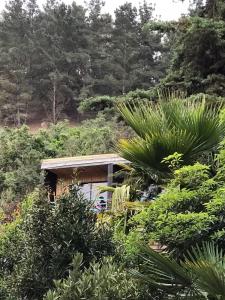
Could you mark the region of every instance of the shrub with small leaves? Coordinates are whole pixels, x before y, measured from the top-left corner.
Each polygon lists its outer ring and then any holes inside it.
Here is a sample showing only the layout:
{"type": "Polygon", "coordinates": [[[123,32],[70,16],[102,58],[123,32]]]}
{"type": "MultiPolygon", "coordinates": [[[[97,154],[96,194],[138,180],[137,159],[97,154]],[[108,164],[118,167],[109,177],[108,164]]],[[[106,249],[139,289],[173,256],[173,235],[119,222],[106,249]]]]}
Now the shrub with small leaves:
{"type": "MultiPolygon", "coordinates": [[[[162,245],[167,246],[167,249],[172,251],[175,256],[182,257],[188,249],[198,243],[205,241],[212,240],[220,245],[225,250],[225,244],[224,240],[225,236],[225,221],[224,217],[225,213],[224,181],[222,175],[218,176],[223,169],[223,165],[219,164],[215,174],[210,172],[210,167],[196,162],[194,165],[186,166],[174,171],[174,178],[171,179],[164,191],[153,202],[149,204],[149,207],[132,218],[130,221],[133,225],[132,231],[140,231],[140,226],[142,229],[142,234],[146,236],[146,241],[150,240],[158,242],[162,245]]],[[[220,152],[219,158],[222,160],[221,156],[223,152],[220,152]]]]}

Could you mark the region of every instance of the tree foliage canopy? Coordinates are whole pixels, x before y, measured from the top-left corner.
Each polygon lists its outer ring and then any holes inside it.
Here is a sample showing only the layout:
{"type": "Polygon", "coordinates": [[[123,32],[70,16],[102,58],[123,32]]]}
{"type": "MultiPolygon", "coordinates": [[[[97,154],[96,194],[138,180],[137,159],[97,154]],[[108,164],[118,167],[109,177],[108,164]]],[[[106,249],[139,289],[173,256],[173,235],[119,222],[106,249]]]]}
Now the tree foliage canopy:
{"type": "Polygon", "coordinates": [[[103,3],[98,0],[94,0],[85,6],[78,5],[75,1],[70,5],[56,1],[47,1],[41,11],[35,0],[17,0],[8,2],[0,21],[0,60],[1,64],[0,71],[0,83],[1,87],[0,100],[4,106],[8,108],[7,116],[3,113],[1,117],[2,122],[18,125],[40,113],[44,113],[44,118],[54,123],[66,115],[70,117],[74,115],[80,100],[91,97],[108,95],[113,96],[122,94],[138,88],[148,88],[155,85],[163,75],[165,68],[162,63],[161,57],[156,55],[163,47],[160,33],[155,32],[147,33],[142,30],[144,25],[152,20],[153,7],[145,2],[138,9],[128,2],[115,10],[115,20],[111,15],[102,12],[103,3]]]}

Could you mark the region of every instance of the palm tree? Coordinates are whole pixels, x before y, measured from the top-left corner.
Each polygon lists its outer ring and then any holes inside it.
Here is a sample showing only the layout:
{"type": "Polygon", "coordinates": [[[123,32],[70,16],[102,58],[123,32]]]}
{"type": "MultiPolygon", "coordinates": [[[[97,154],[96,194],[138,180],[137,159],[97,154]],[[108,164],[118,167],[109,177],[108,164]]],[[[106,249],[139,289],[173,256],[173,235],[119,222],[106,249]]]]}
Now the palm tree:
{"type": "Polygon", "coordinates": [[[208,107],[205,103],[205,101],[199,102],[177,99],[172,99],[168,101],[160,101],[157,103],[147,102],[139,104],[131,103],[122,103],[118,104],[118,109],[126,123],[134,130],[137,136],[128,140],[121,140],[118,145],[118,151],[121,156],[132,162],[135,167],[145,170],[164,172],[168,172],[169,169],[166,163],[162,162],[164,158],[177,153],[182,154],[182,160],[185,165],[191,163],[203,154],[210,152],[219,144],[225,133],[225,122],[220,119],[218,107],[208,107]]]}
{"type": "Polygon", "coordinates": [[[183,261],[179,263],[165,255],[158,253],[146,246],[143,247],[143,256],[144,260],[142,272],[132,271],[133,275],[146,283],[151,287],[158,289],[161,292],[165,292],[167,296],[167,299],[201,299],[220,300],[225,299],[225,257],[222,251],[214,243],[204,243],[201,248],[199,246],[189,252],[183,261]]]}

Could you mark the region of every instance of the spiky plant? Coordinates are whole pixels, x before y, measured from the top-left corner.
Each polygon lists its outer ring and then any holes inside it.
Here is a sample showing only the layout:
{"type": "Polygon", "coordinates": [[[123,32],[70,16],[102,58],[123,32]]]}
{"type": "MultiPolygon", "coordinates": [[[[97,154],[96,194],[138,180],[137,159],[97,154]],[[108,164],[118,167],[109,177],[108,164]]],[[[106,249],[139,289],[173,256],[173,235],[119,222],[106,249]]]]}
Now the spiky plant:
{"type": "Polygon", "coordinates": [[[177,99],[172,99],[168,101],[160,101],[157,103],[147,102],[138,104],[124,103],[118,104],[118,109],[126,123],[134,130],[137,136],[132,139],[126,140],[121,140],[118,145],[118,151],[121,156],[130,161],[138,168],[142,168],[145,170],[152,170],[160,172],[169,172],[168,165],[161,161],[176,152],[182,154],[182,161],[185,165],[191,163],[203,154],[213,151],[219,144],[225,133],[225,122],[220,119],[219,113],[220,109],[215,107],[208,107],[205,103],[205,101],[199,102],[177,99]]]}
{"type": "Polygon", "coordinates": [[[125,209],[125,204],[130,198],[130,186],[124,185],[120,186],[122,187],[116,187],[104,186],[100,187],[100,192],[104,192],[107,191],[112,193],[111,206],[111,211],[114,213],[119,212],[123,212],[125,209]]]}
{"type": "Polygon", "coordinates": [[[139,211],[149,205],[149,203],[142,202],[138,201],[130,201],[130,191],[131,187],[128,185],[124,184],[124,185],[116,187],[106,186],[100,186],[99,189],[100,193],[105,192],[110,192],[112,193],[111,206],[110,211],[113,213],[123,213],[127,211],[128,210],[139,211]]]}
{"type": "Polygon", "coordinates": [[[143,259],[144,257],[143,267],[141,272],[135,271],[131,272],[133,275],[146,283],[150,286],[166,293],[169,299],[200,299],[221,300],[225,300],[225,257],[222,251],[213,243],[206,243],[199,247],[193,248],[187,255],[183,261],[179,263],[176,261],[163,254],[158,253],[148,247],[143,247],[143,259]]]}

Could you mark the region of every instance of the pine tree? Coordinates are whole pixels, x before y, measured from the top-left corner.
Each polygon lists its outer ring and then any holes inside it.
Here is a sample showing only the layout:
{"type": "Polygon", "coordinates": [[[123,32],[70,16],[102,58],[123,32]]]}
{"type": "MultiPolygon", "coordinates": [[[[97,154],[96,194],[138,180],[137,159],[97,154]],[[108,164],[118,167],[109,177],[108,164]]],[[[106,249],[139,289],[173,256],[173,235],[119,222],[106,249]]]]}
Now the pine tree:
{"type": "Polygon", "coordinates": [[[117,81],[119,90],[123,94],[127,92],[131,89],[133,79],[132,81],[131,73],[138,54],[138,35],[137,8],[133,7],[131,3],[126,3],[115,10],[115,18],[113,34],[113,44],[112,46],[114,67],[113,74],[117,81]]]}
{"type": "Polygon", "coordinates": [[[126,3],[116,10],[115,15],[115,19],[112,42],[113,61],[114,67],[113,74],[117,82],[121,94],[123,94],[131,90],[134,90],[138,88],[142,88],[147,89],[159,82],[159,79],[165,74],[165,70],[162,66],[162,52],[163,48],[161,42],[161,35],[155,32],[147,32],[144,28],[152,19],[152,15],[154,10],[153,6],[144,1],[142,5],[140,6],[139,11],[130,3],[126,3]]]}
{"type": "Polygon", "coordinates": [[[145,0],[139,9],[139,18],[140,20],[138,24],[138,46],[137,55],[133,71],[132,72],[133,84],[131,90],[139,88],[148,89],[158,83],[160,79],[165,75],[165,69],[166,65],[163,64],[163,54],[164,50],[163,46],[161,42],[161,34],[153,31],[148,32],[145,28],[145,25],[152,21],[153,17],[154,8],[151,4],[150,6],[145,0]]]}
{"type": "Polygon", "coordinates": [[[29,75],[33,52],[31,40],[31,36],[33,24],[30,21],[34,18],[37,11],[36,0],[16,0],[14,1],[9,1],[3,14],[3,19],[0,24],[0,79],[1,90],[0,94],[1,102],[1,114],[5,122],[11,122],[18,126],[25,121],[27,110],[31,104],[32,96],[32,88],[31,88],[29,75]]]}
{"type": "Polygon", "coordinates": [[[119,93],[114,88],[112,72],[114,67],[112,63],[112,54],[111,50],[112,38],[112,17],[108,14],[102,14],[102,9],[104,5],[103,1],[97,0],[91,0],[88,5],[88,20],[89,32],[88,36],[89,44],[88,51],[90,59],[90,63],[87,75],[86,76],[84,86],[81,95],[81,99],[87,97],[98,95],[115,95],[119,93]]]}
{"type": "Polygon", "coordinates": [[[41,118],[46,118],[54,123],[64,116],[74,116],[79,101],[89,97],[105,95],[116,96],[138,88],[147,89],[156,84],[165,72],[164,62],[162,58],[163,50],[160,35],[153,32],[149,33],[143,30],[145,26],[152,18],[153,7],[144,2],[139,11],[129,2],[116,9],[114,21],[111,15],[102,13],[103,4],[101,0],[90,0],[87,8],[75,4],[67,5],[57,0],[47,0],[43,10],[38,9],[37,0],[9,0],[0,23],[0,75],[2,89],[0,97],[4,107],[13,107],[11,113],[14,117],[5,118],[16,120],[14,107],[19,107],[21,117],[25,107],[29,116],[33,114],[41,118]],[[8,86],[14,86],[13,90],[17,90],[16,97],[8,90],[8,86]],[[20,97],[24,92],[27,97],[20,97]]]}
{"type": "Polygon", "coordinates": [[[6,78],[2,76],[0,79],[0,119],[5,125],[12,124],[16,126],[19,126],[26,122],[28,116],[27,112],[31,101],[31,91],[29,86],[25,86],[23,79],[19,81],[17,76],[15,76],[10,78],[6,78]]]}
{"type": "Polygon", "coordinates": [[[51,110],[50,120],[55,123],[62,113],[68,109],[71,113],[71,107],[75,112],[75,106],[86,75],[89,57],[86,51],[87,47],[87,41],[86,32],[87,28],[86,23],[85,11],[81,6],[77,6],[74,2],[70,7],[64,4],[58,4],[54,0],[47,3],[44,11],[41,16],[40,28],[36,33],[36,46],[39,52],[37,63],[34,67],[33,72],[35,75],[35,88],[37,99],[45,109],[48,116],[51,110]]]}

